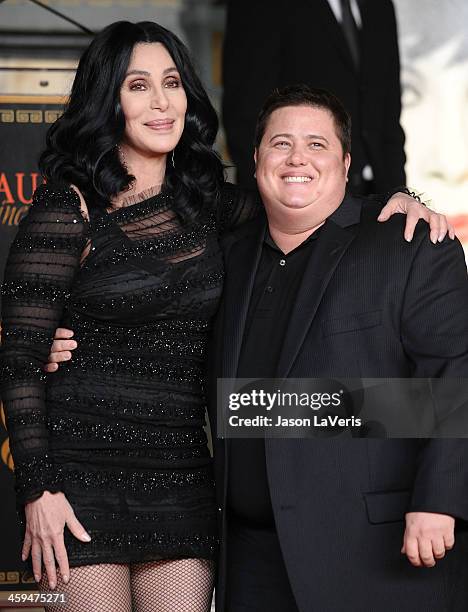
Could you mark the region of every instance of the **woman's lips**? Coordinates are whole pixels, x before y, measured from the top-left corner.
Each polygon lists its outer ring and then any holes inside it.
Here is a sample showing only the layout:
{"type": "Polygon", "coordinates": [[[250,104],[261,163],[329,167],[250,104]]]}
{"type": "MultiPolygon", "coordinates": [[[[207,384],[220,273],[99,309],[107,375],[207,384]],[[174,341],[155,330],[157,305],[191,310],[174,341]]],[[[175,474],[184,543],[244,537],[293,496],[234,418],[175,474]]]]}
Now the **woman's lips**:
{"type": "Polygon", "coordinates": [[[145,123],[144,125],[155,131],[167,131],[171,130],[174,124],[174,120],[166,119],[162,120],[156,120],[145,123]]]}

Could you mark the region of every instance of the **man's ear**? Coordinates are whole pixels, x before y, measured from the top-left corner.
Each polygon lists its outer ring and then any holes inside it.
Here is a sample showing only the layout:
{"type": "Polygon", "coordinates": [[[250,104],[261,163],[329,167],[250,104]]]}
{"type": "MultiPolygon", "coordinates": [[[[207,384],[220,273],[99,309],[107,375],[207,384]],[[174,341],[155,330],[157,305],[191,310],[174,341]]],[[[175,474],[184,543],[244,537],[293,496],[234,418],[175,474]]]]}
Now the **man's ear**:
{"type": "Polygon", "coordinates": [[[351,157],[350,153],[346,153],[344,160],[345,164],[346,171],[346,175],[347,175],[351,164],[351,157]]]}
{"type": "Polygon", "coordinates": [[[255,168],[254,177],[256,177],[257,158],[257,154],[258,154],[257,148],[255,148],[254,151],[254,160],[255,168]]]}

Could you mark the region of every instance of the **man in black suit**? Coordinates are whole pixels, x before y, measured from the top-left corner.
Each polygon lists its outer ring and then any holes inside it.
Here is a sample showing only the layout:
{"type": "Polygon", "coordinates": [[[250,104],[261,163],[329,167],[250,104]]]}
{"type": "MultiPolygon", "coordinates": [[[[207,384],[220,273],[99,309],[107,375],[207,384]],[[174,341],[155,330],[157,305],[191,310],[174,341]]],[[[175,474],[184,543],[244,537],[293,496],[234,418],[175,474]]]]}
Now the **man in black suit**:
{"type": "MultiPolygon", "coordinates": [[[[432,244],[420,225],[411,244],[402,240],[402,219],[395,216],[386,224],[377,224],[375,205],[344,195],[350,163],[350,118],[334,95],[297,85],[271,95],[259,116],[256,135],[256,178],[267,215],[236,230],[224,239],[226,282],[215,331],[214,376],[226,378],[339,378],[468,377],[468,282],[462,248],[458,240],[432,244]]],[[[230,612],[460,612],[468,607],[468,535],[463,529],[468,518],[468,441],[453,439],[353,439],[345,434],[333,439],[217,439],[214,444],[222,544],[216,610],[230,612]]],[[[213,429],[216,421],[214,400],[210,416],[213,429]]]]}
{"type": "Polygon", "coordinates": [[[395,185],[405,185],[404,134],[399,122],[401,106],[400,71],[395,14],[391,0],[304,0],[264,2],[260,0],[231,0],[227,5],[227,17],[223,59],[223,119],[229,151],[236,166],[238,183],[247,187],[254,187],[254,167],[251,153],[256,117],[264,100],[275,88],[298,82],[326,89],[336,94],[351,114],[353,126],[353,161],[349,176],[350,192],[356,194],[385,192],[395,185]]]}

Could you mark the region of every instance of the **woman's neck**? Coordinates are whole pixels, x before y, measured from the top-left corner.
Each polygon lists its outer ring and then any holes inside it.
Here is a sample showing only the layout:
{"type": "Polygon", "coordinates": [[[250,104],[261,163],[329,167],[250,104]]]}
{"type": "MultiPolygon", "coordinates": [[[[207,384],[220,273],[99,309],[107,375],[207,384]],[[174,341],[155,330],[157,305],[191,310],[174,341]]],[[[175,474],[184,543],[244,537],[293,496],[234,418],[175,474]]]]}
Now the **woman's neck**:
{"type": "Polygon", "coordinates": [[[121,161],[129,173],[135,177],[129,189],[119,194],[115,200],[116,206],[120,200],[130,200],[137,197],[141,194],[150,191],[152,195],[160,190],[164,180],[167,155],[163,154],[150,156],[146,156],[122,144],[119,148],[119,154],[121,161]]]}

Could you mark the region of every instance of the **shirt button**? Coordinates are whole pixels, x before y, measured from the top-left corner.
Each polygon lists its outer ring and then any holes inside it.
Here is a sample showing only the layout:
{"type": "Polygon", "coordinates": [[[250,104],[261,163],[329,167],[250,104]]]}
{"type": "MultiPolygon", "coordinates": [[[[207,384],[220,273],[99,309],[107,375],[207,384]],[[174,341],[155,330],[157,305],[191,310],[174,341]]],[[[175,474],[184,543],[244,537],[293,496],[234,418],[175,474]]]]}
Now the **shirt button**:
{"type": "Polygon", "coordinates": [[[285,259],[281,259],[279,262],[280,266],[284,266],[286,264],[286,260],[285,259]]]}
{"type": "Polygon", "coordinates": [[[267,286],[266,288],[266,292],[271,293],[274,291],[273,287],[271,286],[267,286]]]}

